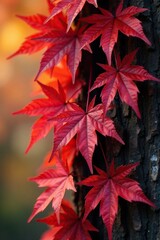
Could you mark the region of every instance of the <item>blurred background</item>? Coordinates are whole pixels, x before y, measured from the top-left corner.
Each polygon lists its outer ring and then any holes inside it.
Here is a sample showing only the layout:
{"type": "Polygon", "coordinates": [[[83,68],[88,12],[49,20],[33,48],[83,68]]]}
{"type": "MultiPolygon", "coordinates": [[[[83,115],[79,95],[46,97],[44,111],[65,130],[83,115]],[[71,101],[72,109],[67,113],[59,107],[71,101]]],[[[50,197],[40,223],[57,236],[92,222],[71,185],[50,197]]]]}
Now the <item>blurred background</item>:
{"type": "Polygon", "coordinates": [[[14,15],[32,15],[38,13],[47,14],[47,5],[45,0],[0,0],[0,184],[1,188],[0,199],[0,240],[39,240],[41,235],[47,227],[38,223],[34,220],[29,224],[27,224],[27,220],[32,211],[33,206],[37,197],[42,190],[37,188],[36,184],[30,182],[26,179],[37,174],[37,170],[39,166],[51,145],[50,141],[46,139],[41,141],[35,145],[26,156],[24,153],[29,141],[31,127],[35,119],[19,115],[13,117],[12,113],[20,109],[25,105],[30,102],[33,97],[34,82],[33,81],[39,66],[40,58],[42,53],[35,54],[30,56],[22,55],[6,61],[6,58],[18,49],[24,38],[33,33],[32,29],[14,15]]]}

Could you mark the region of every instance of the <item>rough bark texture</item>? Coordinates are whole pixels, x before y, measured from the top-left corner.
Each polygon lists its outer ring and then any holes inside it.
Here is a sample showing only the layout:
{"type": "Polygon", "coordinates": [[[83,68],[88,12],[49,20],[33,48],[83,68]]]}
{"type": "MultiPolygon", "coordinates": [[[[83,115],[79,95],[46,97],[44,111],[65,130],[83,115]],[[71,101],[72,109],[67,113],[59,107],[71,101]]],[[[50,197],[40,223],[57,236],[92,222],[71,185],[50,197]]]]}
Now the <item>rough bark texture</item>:
{"type": "MultiPolygon", "coordinates": [[[[137,119],[135,113],[127,106],[122,104],[117,96],[116,102],[118,106],[114,112],[111,112],[111,115],[114,119],[119,132],[122,133],[125,144],[124,148],[118,144],[105,152],[112,152],[116,159],[117,165],[140,161],[140,165],[132,177],[139,181],[142,188],[147,197],[153,201],[157,206],[156,210],[142,203],[128,203],[120,198],[119,203],[119,211],[113,230],[113,240],[160,240],[160,179],[159,174],[160,146],[160,84],[149,81],[138,85],[140,90],[139,99],[139,105],[142,117],[141,119],[137,119]]],[[[135,48],[140,46],[140,50],[137,57],[137,64],[142,65],[152,74],[160,78],[160,46],[159,42],[160,38],[160,0],[135,0],[129,1],[129,0],[124,2],[125,6],[134,5],[147,8],[150,10],[140,15],[139,17],[143,23],[144,31],[152,43],[151,47],[146,46],[142,41],[135,39],[129,40],[123,36],[120,36],[120,40],[119,47],[121,50],[122,55],[135,48]]],[[[100,234],[93,234],[93,239],[99,240],[108,239],[107,234],[104,226],[101,220],[98,216],[99,214],[97,209],[90,216],[94,225],[100,228],[100,234]]],[[[103,55],[96,52],[94,57],[96,62],[102,62],[103,55]]],[[[94,50],[98,49],[96,43],[95,46],[93,45],[94,50]]],[[[99,157],[99,153],[95,154],[95,156],[99,157]]],[[[102,5],[107,4],[103,1],[102,5]]],[[[108,146],[106,142],[106,148],[108,146]]]]}
{"type": "MultiPolygon", "coordinates": [[[[156,205],[157,209],[155,210],[143,204],[138,203],[132,204],[121,202],[120,207],[120,212],[114,228],[114,235],[113,239],[117,240],[119,239],[142,240],[160,240],[160,185],[159,170],[160,148],[160,85],[153,82],[146,82],[139,85],[140,92],[139,99],[139,105],[142,116],[141,120],[137,119],[134,113],[127,107],[123,105],[123,111],[122,124],[125,131],[125,139],[126,145],[120,153],[121,157],[121,160],[124,155],[123,163],[140,161],[141,165],[137,169],[135,177],[140,182],[141,186],[145,193],[156,205]]],[[[150,9],[141,16],[143,23],[145,33],[152,42],[152,46],[148,47],[143,43],[138,41],[137,44],[141,49],[137,58],[137,64],[143,65],[149,72],[158,77],[160,72],[159,67],[160,67],[159,38],[160,23],[158,19],[160,18],[160,1],[146,1],[139,0],[135,1],[128,1],[129,4],[147,8],[150,9]]]]}

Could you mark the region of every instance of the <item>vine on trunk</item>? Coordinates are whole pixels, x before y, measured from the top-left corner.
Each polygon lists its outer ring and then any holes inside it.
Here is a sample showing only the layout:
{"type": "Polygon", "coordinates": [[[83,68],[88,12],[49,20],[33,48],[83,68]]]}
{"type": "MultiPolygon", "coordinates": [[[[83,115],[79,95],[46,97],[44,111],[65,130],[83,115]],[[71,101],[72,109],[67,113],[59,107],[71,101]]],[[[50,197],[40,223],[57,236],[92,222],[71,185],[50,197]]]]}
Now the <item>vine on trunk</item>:
{"type": "Polygon", "coordinates": [[[102,1],[90,0],[47,0],[49,16],[39,14],[32,16],[20,16],[18,17],[39,32],[26,38],[21,47],[8,58],[21,54],[32,54],[42,49],[46,49],[41,60],[40,67],[35,80],[45,97],[34,100],[22,109],[14,113],[40,117],[34,124],[32,128],[31,139],[26,151],[27,153],[34,144],[54,129],[54,144],[50,155],[45,158],[38,176],[29,179],[35,182],[41,187],[48,187],[37,199],[32,213],[28,221],[30,222],[39,212],[43,211],[52,201],[53,214],[37,221],[51,225],[51,229],[42,236],[41,240],[71,240],[92,239],[88,231],[98,231],[86,217],[100,204],[99,213],[102,218],[108,232],[108,238],[112,240],[112,229],[118,210],[118,195],[129,202],[136,201],[144,202],[152,207],[156,206],[144,194],[137,181],[127,177],[138,165],[138,163],[115,167],[114,154],[103,150],[100,138],[107,139],[108,144],[112,144],[113,138],[121,144],[125,144],[122,137],[117,131],[113,120],[108,117],[108,113],[116,108],[115,96],[118,95],[120,99],[133,109],[139,119],[141,116],[138,105],[138,89],[135,81],[153,80],[159,82],[160,80],[150,74],[141,66],[132,64],[139,49],[129,52],[121,58],[119,32],[123,33],[126,42],[128,37],[135,37],[141,39],[145,44],[152,45],[143,31],[142,24],[136,15],[148,10],[134,6],[123,8],[123,1],[120,2],[112,12],[109,3],[103,3],[103,8],[99,7],[102,1]],[[93,67],[91,62],[92,46],[100,38],[100,48],[104,53],[106,60],[101,63],[96,63],[104,70],[94,80],[93,67]],[[63,200],[66,190],[73,190],[78,199],[76,212],[72,204],[63,200]],[[105,162],[106,170],[95,166],[97,162],[94,153],[98,146],[101,150],[103,158],[97,161],[105,162]],[[81,196],[83,185],[92,187],[86,195],[84,205],[81,196]],[[81,169],[87,164],[91,175],[84,179],[81,169]],[[45,76],[49,79],[46,83],[45,76]]]}

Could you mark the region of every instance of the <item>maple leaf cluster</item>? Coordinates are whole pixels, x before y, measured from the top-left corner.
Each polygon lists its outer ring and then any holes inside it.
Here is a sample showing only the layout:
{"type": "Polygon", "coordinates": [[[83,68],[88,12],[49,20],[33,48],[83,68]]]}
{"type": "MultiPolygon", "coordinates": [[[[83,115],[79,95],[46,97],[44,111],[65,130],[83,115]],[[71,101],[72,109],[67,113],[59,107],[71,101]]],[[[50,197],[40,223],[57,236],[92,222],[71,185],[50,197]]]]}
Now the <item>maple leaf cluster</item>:
{"type": "Polygon", "coordinates": [[[132,64],[136,56],[137,49],[127,54],[121,59],[117,45],[119,30],[123,35],[139,38],[149,45],[151,44],[143,31],[141,23],[135,15],[148,9],[131,6],[124,9],[122,0],[113,14],[106,9],[98,8],[98,0],[47,0],[50,16],[44,16],[40,14],[32,16],[17,16],[39,32],[26,38],[21,47],[8,58],[21,54],[32,54],[40,50],[45,49],[35,81],[39,90],[43,97],[35,99],[25,107],[13,114],[25,114],[31,116],[40,116],[32,128],[31,139],[26,151],[27,153],[35,143],[46,136],[54,128],[53,139],[53,147],[51,151],[46,157],[39,170],[40,174],[29,179],[37,183],[39,187],[48,187],[45,191],[38,197],[31,215],[28,219],[29,223],[38,213],[42,211],[51,203],[54,210],[52,215],[38,221],[51,225],[51,229],[42,236],[41,240],[53,240],[92,239],[88,231],[98,231],[86,218],[100,203],[100,214],[107,229],[109,239],[112,240],[112,229],[118,209],[118,200],[119,196],[130,202],[137,201],[143,202],[153,207],[155,206],[144,194],[137,181],[131,179],[127,177],[138,164],[134,163],[115,168],[114,160],[106,165],[106,170],[95,167],[96,173],[83,180],[83,176],[80,176],[81,181],[75,185],[73,171],[74,158],[78,155],[85,160],[92,175],[93,173],[93,158],[95,149],[99,142],[99,136],[113,138],[121,144],[125,144],[122,138],[117,132],[113,120],[107,116],[107,111],[113,108],[113,102],[117,93],[122,101],[131,107],[140,119],[140,112],[138,106],[138,95],[139,91],[134,81],[160,80],[150,74],[141,66],[132,64]],[[93,82],[92,75],[92,67],[88,68],[90,72],[88,78],[81,73],[80,62],[84,62],[82,51],[86,50],[92,54],[90,44],[96,40],[100,35],[100,46],[105,54],[107,64],[98,64],[104,71],[93,82]],[[92,187],[85,198],[84,210],[76,213],[71,206],[63,201],[66,190],[77,191],[78,185],[92,187]],[[83,17],[83,10],[90,5],[96,9],[96,13],[83,17]],[[103,86],[101,93],[101,102],[97,103],[96,95],[94,90],[103,86]],[[84,97],[86,87],[88,87],[86,104],[80,100],[84,97]],[[94,97],[90,99],[91,92],[94,97]]]}

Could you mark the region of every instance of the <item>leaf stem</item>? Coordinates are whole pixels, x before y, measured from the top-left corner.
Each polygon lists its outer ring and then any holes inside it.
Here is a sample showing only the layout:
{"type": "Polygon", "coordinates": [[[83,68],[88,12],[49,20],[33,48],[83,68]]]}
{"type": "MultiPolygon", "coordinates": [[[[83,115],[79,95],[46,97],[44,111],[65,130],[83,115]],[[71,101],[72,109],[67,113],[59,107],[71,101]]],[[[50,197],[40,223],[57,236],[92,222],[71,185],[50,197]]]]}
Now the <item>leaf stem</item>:
{"type": "Polygon", "coordinates": [[[115,63],[116,69],[118,67],[117,58],[117,54],[115,49],[114,48],[114,53],[115,63]]]}
{"type": "Polygon", "coordinates": [[[89,100],[90,96],[90,92],[92,77],[92,67],[90,64],[90,73],[88,86],[87,99],[86,108],[86,112],[88,112],[89,100]]]}
{"type": "Polygon", "coordinates": [[[103,157],[105,161],[107,172],[108,174],[109,170],[109,165],[106,157],[104,152],[103,147],[100,140],[98,138],[99,145],[102,152],[103,157]]]}

